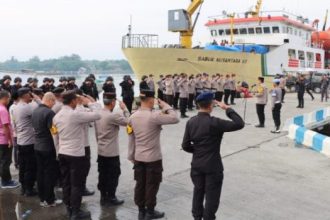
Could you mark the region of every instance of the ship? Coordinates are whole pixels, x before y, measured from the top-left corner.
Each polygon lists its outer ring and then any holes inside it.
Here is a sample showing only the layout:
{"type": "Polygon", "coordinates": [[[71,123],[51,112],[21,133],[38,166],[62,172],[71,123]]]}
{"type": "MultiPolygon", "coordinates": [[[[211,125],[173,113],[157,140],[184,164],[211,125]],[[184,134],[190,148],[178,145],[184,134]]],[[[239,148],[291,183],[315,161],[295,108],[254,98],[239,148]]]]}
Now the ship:
{"type": "Polygon", "coordinates": [[[195,74],[201,73],[216,74],[236,74],[238,80],[253,84],[259,76],[264,76],[269,83],[273,77],[279,74],[292,75],[313,72],[326,74],[330,72],[326,67],[330,66],[329,54],[324,48],[324,43],[315,42],[320,38],[312,37],[318,32],[315,22],[310,22],[307,18],[283,11],[261,11],[262,0],[258,0],[254,10],[242,13],[235,13],[229,14],[224,10],[220,16],[211,16],[205,25],[209,32],[209,42],[202,47],[192,45],[192,38],[199,14],[198,8],[201,9],[204,0],[193,0],[187,9],[169,10],[168,15],[168,27],[169,31],[180,33],[180,41],[176,44],[159,45],[159,36],[155,34],[133,34],[130,30],[122,39],[122,50],[138,79],[143,75],[152,74],[157,77],[161,75],[180,73],[195,74]],[[193,21],[193,16],[198,10],[198,12],[193,21]]]}

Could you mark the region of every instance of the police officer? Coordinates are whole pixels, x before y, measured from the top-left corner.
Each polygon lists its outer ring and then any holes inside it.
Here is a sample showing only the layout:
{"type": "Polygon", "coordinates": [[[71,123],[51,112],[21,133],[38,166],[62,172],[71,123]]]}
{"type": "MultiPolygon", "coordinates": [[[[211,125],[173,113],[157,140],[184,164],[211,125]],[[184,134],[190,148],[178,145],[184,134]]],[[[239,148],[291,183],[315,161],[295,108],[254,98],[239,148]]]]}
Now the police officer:
{"type": "Polygon", "coordinates": [[[229,100],[231,93],[231,81],[230,76],[231,75],[227,74],[224,80],[224,102],[227,106],[229,104],[229,100]]]}
{"type": "Polygon", "coordinates": [[[196,100],[200,108],[198,115],[190,119],[187,123],[182,145],[183,150],[193,154],[193,157],[191,165],[191,178],[194,185],[194,189],[192,211],[193,216],[195,220],[213,220],[218,209],[220,198],[223,179],[223,166],[220,153],[220,147],[222,138],[225,132],[230,132],[242,129],[244,126],[244,122],[240,116],[235,111],[225,104],[215,101],[216,105],[225,110],[227,115],[232,120],[230,121],[210,116],[213,109],[213,93],[207,92],[198,96],[196,100]],[[204,208],[204,198],[206,199],[204,208]]]}
{"type": "Polygon", "coordinates": [[[65,90],[65,89],[61,87],[58,87],[56,88],[52,91],[56,98],[55,104],[52,108],[52,109],[55,113],[56,114],[60,111],[63,105],[62,94],[65,90]]]}
{"type": "MultiPolygon", "coordinates": [[[[78,97],[74,91],[69,91],[62,94],[62,96],[64,105],[57,115],[55,116],[53,121],[56,132],[55,139],[58,139],[59,147],[59,159],[62,178],[63,190],[63,200],[67,208],[68,214],[71,220],[90,218],[90,212],[83,211],[79,208],[81,207],[82,195],[84,188],[84,182],[86,169],[88,162],[85,153],[84,141],[81,137],[85,134],[84,129],[85,124],[93,122],[101,118],[99,114],[94,112],[81,112],[75,110],[78,103],[78,97]]],[[[89,98],[80,97],[84,105],[86,105],[90,108],[94,107],[89,98]]]]}
{"type": "Polygon", "coordinates": [[[259,124],[254,127],[260,128],[264,128],[265,126],[265,112],[264,114],[265,107],[268,101],[268,93],[266,85],[264,83],[264,77],[259,77],[255,95],[257,100],[256,101],[256,109],[259,121],[259,124]]]}
{"type": "Polygon", "coordinates": [[[188,100],[189,96],[188,91],[188,82],[187,75],[184,73],[183,72],[180,76],[180,78],[177,85],[178,85],[179,89],[179,95],[180,101],[179,101],[181,116],[181,118],[186,118],[190,117],[186,115],[188,100]]]}
{"type": "Polygon", "coordinates": [[[50,84],[50,79],[47,77],[46,76],[43,80],[43,85],[39,87],[41,88],[44,93],[49,92],[51,91],[50,84]]]}
{"type": "Polygon", "coordinates": [[[100,202],[102,206],[120,205],[124,203],[124,200],[121,200],[116,197],[116,192],[121,172],[120,165],[119,148],[118,133],[121,125],[127,127],[128,119],[130,114],[126,106],[123,102],[120,102],[120,107],[123,113],[113,112],[116,105],[116,93],[104,93],[103,98],[104,108],[99,112],[101,116],[101,120],[97,121],[95,126],[96,134],[96,138],[98,145],[98,160],[97,158],[98,165],[99,177],[98,188],[101,193],[101,197],[100,202]]]}
{"type": "MultiPolygon", "coordinates": [[[[306,88],[306,83],[305,79],[303,75],[300,75],[298,78],[297,83],[296,81],[296,86],[298,98],[298,104],[297,108],[304,108],[304,96],[306,88]]],[[[282,97],[283,95],[283,89],[282,91],[282,97]]]]}
{"type": "Polygon", "coordinates": [[[174,74],[173,77],[173,84],[174,94],[173,105],[174,109],[178,109],[179,98],[180,96],[180,92],[179,88],[178,83],[180,76],[179,78],[178,74],[174,74]]]}
{"type": "Polygon", "coordinates": [[[62,88],[66,90],[67,86],[67,83],[68,79],[66,77],[62,76],[61,78],[60,76],[59,82],[60,82],[58,86],[58,87],[62,88]]]}
{"type": "Polygon", "coordinates": [[[160,75],[160,77],[159,81],[156,82],[158,86],[157,95],[158,93],[158,98],[164,101],[165,99],[164,95],[165,85],[165,80],[164,75],[160,75]]]}
{"type": "Polygon", "coordinates": [[[281,117],[282,99],[282,90],[279,86],[280,84],[280,80],[278,79],[274,79],[273,84],[273,88],[270,92],[272,100],[271,105],[272,110],[272,114],[275,125],[275,129],[270,132],[272,133],[280,133],[281,117]]]}
{"type": "Polygon", "coordinates": [[[160,133],[162,129],[162,125],[171,124],[175,124],[179,122],[176,112],[169,105],[158,99],[158,104],[162,111],[157,111],[153,110],[155,101],[154,97],[155,93],[151,91],[142,91],[140,96],[141,100],[141,107],[129,118],[129,125],[127,130],[129,135],[129,146],[128,159],[134,163],[134,175],[136,182],[134,199],[136,204],[139,208],[138,220],[146,220],[160,218],[164,217],[164,213],[155,210],[156,202],[156,198],[162,178],[163,165],[162,164],[162,156],[160,142],[160,133]]]}
{"type": "Polygon", "coordinates": [[[66,89],[69,90],[74,90],[78,89],[78,86],[74,83],[76,82],[76,78],[74,77],[68,77],[67,80],[68,80],[67,82],[66,89]]]}
{"type": "Polygon", "coordinates": [[[173,106],[174,98],[174,84],[172,75],[168,74],[167,76],[166,74],[165,83],[165,93],[164,91],[165,99],[166,103],[170,105],[171,106],[173,106]]]}
{"type": "Polygon", "coordinates": [[[203,87],[203,92],[211,92],[212,90],[211,86],[211,82],[209,78],[209,74],[205,73],[203,73],[202,83],[203,87]]]}
{"type": "Polygon", "coordinates": [[[148,78],[147,82],[149,89],[150,90],[155,92],[155,84],[153,76],[154,77],[151,73],[148,78]]]}
{"type": "Polygon", "coordinates": [[[230,99],[231,105],[235,105],[236,91],[236,74],[232,74],[231,76],[230,83],[230,88],[231,92],[230,96],[231,94],[230,99]]]}
{"type": "Polygon", "coordinates": [[[102,88],[105,93],[116,93],[116,89],[114,84],[114,80],[113,77],[110,76],[106,78],[105,83],[104,83],[102,88]]]}
{"type": "Polygon", "coordinates": [[[195,80],[194,75],[190,75],[188,83],[188,90],[189,94],[188,103],[188,108],[189,110],[193,110],[194,104],[195,95],[196,91],[196,84],[195,80]]]}

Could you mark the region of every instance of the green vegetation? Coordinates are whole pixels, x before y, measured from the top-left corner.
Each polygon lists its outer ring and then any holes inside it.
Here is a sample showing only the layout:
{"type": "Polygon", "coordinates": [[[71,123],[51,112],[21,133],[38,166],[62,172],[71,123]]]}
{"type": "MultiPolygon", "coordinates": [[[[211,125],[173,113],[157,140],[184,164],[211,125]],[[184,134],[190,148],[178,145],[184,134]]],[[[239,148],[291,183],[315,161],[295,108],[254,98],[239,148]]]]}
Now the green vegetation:
{"type": "Polygon", "coordinates": [[[82,60],[80,56],[75,54],[70,55],[72,56],[65,56],[55,59],[40,60],[39,57],[35,56],[27,61],[19,61],[14,57],[4,62],[0,62],[0,70],[11,71],[20,71],[26,69],[36,71],[45,71],[49,72],[54,71],[77,71],[82,68],[84,68],[88,71],[98,71],[121,72],[132,72],[131,68],[126,60],[105,60],[101,61],[95,60],[82,60]]]}

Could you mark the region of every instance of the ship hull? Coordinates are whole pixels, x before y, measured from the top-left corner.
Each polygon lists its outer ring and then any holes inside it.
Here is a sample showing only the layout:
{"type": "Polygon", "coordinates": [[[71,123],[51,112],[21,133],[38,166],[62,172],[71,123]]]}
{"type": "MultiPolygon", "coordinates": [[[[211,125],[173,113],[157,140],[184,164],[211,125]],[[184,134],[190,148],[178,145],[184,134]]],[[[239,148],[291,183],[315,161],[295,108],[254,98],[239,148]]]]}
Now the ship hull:
{"type": "Polygon", "coordinates": [[[236,74],[239,81],[240,79],[250,83],[254,83],[256,81],[257,77],[262,75],[264,66],[262,54],[242,53],[222,51],[212,51],[197,49],[186,49],[164,48],[126,48],[122,50],[136,75],[140,79],[142,75],[154,74],[157,78],[161,75],[180,73],[194,74],[206,72],[204,73],[214,74],[218,73],[223,74],[236,74]]]}

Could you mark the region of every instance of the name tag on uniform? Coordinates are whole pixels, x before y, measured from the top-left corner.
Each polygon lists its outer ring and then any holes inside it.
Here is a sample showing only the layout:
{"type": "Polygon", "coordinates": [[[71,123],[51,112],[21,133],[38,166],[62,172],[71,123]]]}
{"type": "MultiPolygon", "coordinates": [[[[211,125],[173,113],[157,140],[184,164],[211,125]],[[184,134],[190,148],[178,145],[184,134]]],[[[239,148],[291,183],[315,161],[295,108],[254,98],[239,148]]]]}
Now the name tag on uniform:
{"type": "Polygon", "coordinates": [[[272,97],[276,97],[277,96],[275,91],[272,92],[272,97]]]}

